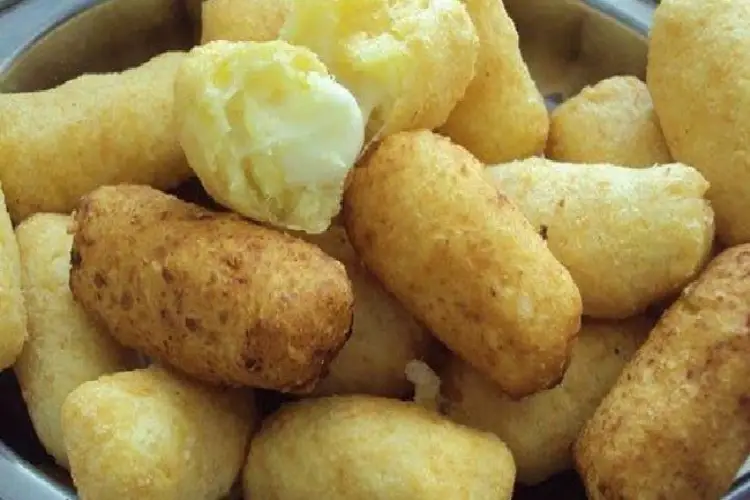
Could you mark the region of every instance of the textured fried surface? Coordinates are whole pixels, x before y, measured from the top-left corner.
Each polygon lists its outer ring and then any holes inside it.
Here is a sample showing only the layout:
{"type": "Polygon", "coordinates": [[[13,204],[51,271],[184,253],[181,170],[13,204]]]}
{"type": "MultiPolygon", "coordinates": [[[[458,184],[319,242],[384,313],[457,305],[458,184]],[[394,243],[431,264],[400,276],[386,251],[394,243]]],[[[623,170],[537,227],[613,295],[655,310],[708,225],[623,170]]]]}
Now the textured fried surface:
{"type": "Polygon", "coordinates": [[[517,32],[501,1],[495,0],[463,0],[476,27],[480,42],[475,76],[462,99],[454,109],[441,130],[486,163],[496,163],[524,158],[544,151],[549,125],[549,119],[543,98],[536,86],[522,57],[517,32]]]}
{"type": "Polygon", "coordinates": [[[69,288],[70,254],[73,236],[67,232],[72,219],[65,215],[39,213],[25,220],[16,230],[21,255],[23,292],[28,313],[29,338],[14,368],[26,404],[37,435],[46,449],[59,465],[68,468],[60,421],[60,410],[67,395],[83,383],[96,379],[102,375],[125,370],[134,366],[135,357],[118,344],[98,325],[94,323],[74,300],[69,288]]]}
{"type": "Polygon", "coordinates": [[[62,426],[73,478],[81,500],[215,500],[226,496],[242,467],[249,439],[255,423],[252,394],[245,391],[209,388],[153,365],[146,369],[106,376],[81,385],[68,396],[62,408],[62,426]]]}
{"type": "Polygon", "coordinates": [[[506,446],[493,435],[463,427],[411,403],[363,396],[325,398],[290,405],[269,419],[251,444],[249,458],[243,475],[246,498],[296,500],[319,498],[334,500],[423,500],[465,498],[502,500],[511,498],[515,471],[512,458],[506,446]]]}
{"type": "Polygon", "coordinates": [[[293,0],[293,7],[281,32],[281,38],[293,44],[306,46],[318,54],[334,76],[355,95],[368,121],[367,138],[382,137],[396,132],[421,128],[432,129],[443,124],[473,78],[479,45],[476,30],[464,5],[460,0],[293,0]]]}
{"type": "Polygon", "coordinates": [[[592,499],[717,499],[725,492],[750,450],[750,334],[748,327],[750,312],[750,244],[728,249],[714,259],[702,274],[665,313],[644,344],[623,371],[615,385],[585,427],[575,446],[576,465],[592,499]]]}
{"type": "Polygon", "coordinates": [[[555,109],[551,116],[549,135],[546,152],[548,158],[563,162],[597,164],[602,163],[632,167],[648,167],[658,164],[667,164],[671,162],[671,157],[658,120],[649,91],[645,83],[633,76],[615,76],[588,87],[555,109]]]}
{"type": "Polygon", "coordinates": [[[27,337],[27,314],[22,291],[20,257],[18,243],[6,208],[4,194],[0,189],[0,370],[10,367],[14,363],[21,352],[27,337]]]}
{"type": "Polygon", "coordinates": [[[216,214],[144,186],[121,186],[100,188],[82,199],[76,215],[77,226],[72,257],[71,288],[76,299],[105,324],[117,340],[205,381],[301,392],[309,391],[348,337],[352,319],[352,289],[343,266],[311,244],[227,214],[216,214]]]}
{"type": "Polygon", "coordinates": [[[283,25],[291,7],[292,0],[207,0],[202,3],[201,25],[202,29],[201,44],[216,40],[237,41],[269,41],[277,39],[280,30],[283,25]]]}
{"type": "Polygon", "coordinates": [[[508,196],[545,238],[552,253],[571,273],[581,293],[584,315],[602,318],[624,318],[642,311],[648,306],[677,292],[699,272],[710,254],[714,236],[713,213],[709,204],[704,198],[709,183],[694,169],[685,165],[673,164],[646,169],[637,169],[600,164],[583,166],[532,158],[527,160],[486,168],[485,174],[501,192],[508,196]]]}
{"type": "Polygon", "coordinates": [[[552,389],[534,394],[517,402],[509,398],[493,384],[457,357],[453,357],[441,375],[447,415],[457,422],[479,429],[495,433],[512,451],[517,468],[517,478],[519,482],[533,485],[573,466],[571,447],[585,423],[594,413],[598,405],[613,385],[625,365],[645,339],[652,325],[650,321],[637,317],[621,322],[584,321],[573,349],[570,365],[560,385],[552,389]]]}
{"type": "Polygon", "coordinates": [[[343,215],[350,240],[365,264],[400,301],[450,348],[514,396],[523,396],[557,383],[563,374],[580,321],[581,299],[570,275],[548,250],[543,240],[515,206],[482,177],[483,165],[463,148],[436,134],[420,131],[397,134],[386,138],[352,174],[345,194],[343,215]]]}
{"type": "Polygon", "coordinates": [[[330,364],[328,374],[316,387],[315,394],[353,394],[358,393],[389,397],[404,397],[411,391],[411,385],[405,377],[405,367],[410,360],[423,358],[429,349],[432,337],[378,281],[365,269],[348,240],[344,228],[334,225],[324,234],[302,236],[345,265],[348,275],[351,280],[355,299],[353,313],[352,335],[343,348],[330,364]]]}
{"type": "Polygon", "coordinates": [[[190,176],[190,172],[179,144],[173,117],[173,78],[185,54],[174,52],[160,55],[138,67],[119,73],[81,76],[53,89],[34,93],[0,94],[0,175],[12,219],[17,223],[35,212],[70,213],[81,196],[102,185],[127,182],[152,185],[161,189],[171,188],[190,176]]]}
{"type": "Polygon", "coordinates": [[[750,2],[730,0],[664,0],[656,10],[650,36],[647,81],[664,134],[674,159],[696,167],[712,185],[708,195],[715,210],[718,237],[727,245],[750,242],[750,153],[747,146],[750,141],[750,125],[746,118],[750,111],[750,88],[746,83],[750,78],[750,37],[746,28],[750,22],[750,2]]]}

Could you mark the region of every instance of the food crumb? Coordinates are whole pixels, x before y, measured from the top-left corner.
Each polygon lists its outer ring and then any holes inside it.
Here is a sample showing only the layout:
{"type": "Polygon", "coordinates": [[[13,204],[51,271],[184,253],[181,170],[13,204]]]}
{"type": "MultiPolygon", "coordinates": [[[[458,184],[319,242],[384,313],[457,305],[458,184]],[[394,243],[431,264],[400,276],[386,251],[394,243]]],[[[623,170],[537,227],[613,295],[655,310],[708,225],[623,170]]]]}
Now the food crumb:
{"type": "Polygon", "coordinates": [[[431,367],[426,363],[420,360],[413,360],[408,362],[405,368],[406,379],[414,385],[414,394],[413,399],[414,403],[434,412],[438,412],[440,407],[440,388],[441,382],[439,377],[431,367]]]}

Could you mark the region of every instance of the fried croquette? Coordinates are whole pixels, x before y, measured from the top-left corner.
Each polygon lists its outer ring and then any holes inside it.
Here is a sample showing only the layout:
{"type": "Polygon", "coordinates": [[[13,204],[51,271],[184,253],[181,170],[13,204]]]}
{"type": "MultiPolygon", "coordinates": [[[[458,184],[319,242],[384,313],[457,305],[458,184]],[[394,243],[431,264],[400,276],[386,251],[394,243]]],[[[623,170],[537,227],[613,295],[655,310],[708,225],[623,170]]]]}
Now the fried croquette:
{"type": "Polygon", "coordinates": [[[118,73],[84,75],[52,89],[30,93],[0,94],[0,176],[11,218],[16,223],[37,212],[70,213],[81,196],[102,185],[124,183],[146,184],[162,189],[172,188],[192,175],[179,144],[173,114],[173,79],[185,53],[169,52],[155,57],[141,66],[118,73]]]}
{"type": "Polygon", "coordinates": [[[654,15],[648,54],[647,83],[670,151],[675,160],[693,166],[703,174],[711,185],[708,196],[716,213],[717,236],[727,246],[750,242],[750,156],[747,145],[750,141],[750,124],[745,118],[750,111],[750,88],[744,83],[750,80],[750,37],[746,31],[750,20],[750,2],[729,0],[663,0],[654,15]]]}
{"type": "Polygon", "coordinates": [[[511,500],[515,470],[512,457],[507,447],[492,434],[469,429],[414,404],[390,399],[361,396],[341,396],[306,401],[289,405],[270,417],[252,442],[243,477],[245,500],[303,500],[323,498],[331,500],[426,500],[462,498],[511,500]]]}
{"type": "Polygon", "coordinates": [[[420,129],[433,129],[443,124],[464,93],[474,76],[479,44],[477,32],[463,1],[458,0],[293,0],[292,7],[279,36],[292,44],[308,47],[318,55],[338,81],[350,90],[357,99],[366,122],[366,140],[371,141],[400,131],[420,129]]]}
{"type": "Polygon", "coordinates": [[[680,298],[667,310],[586,425],[575,446],[576,465],[591,499],[616,499],[627,498],[650,499],[711,500],[720,498],[730,485],[736,472],[750,452],[750,331],[747,326],[750,312],[750,244],[727,249],[713,260],[699,278],[685,289],[680,298]]]}
{"type": "Polygon", "coordinates": [[[453,357],[441,373],[444,407],[447,416],[458,423],[494,433],[509,446],[516,464],[518,481],[527,484],[535,484],[546,480],[555,474],[571,468],[573,464],[571,448],[586,421],[593,415],[598,405],[613,385],[625,365],[645,339],[654,323],[640,317],[618,322],[584,321],[573,349],[570,365],[560,385],[552,389],[534,394],[518,401],[508,398],[493,384],[457,357],[453,357]]]}
{"type": "Polygon", "coordinates": [[[621,319],[643,312],[648,306],[672,296],[694,278],[708,260],[714,239],[713,210],[704,197],[709,185],[697,170],[679,163],[644,169],[636,169],[603,164],[582,166],[537,158],[486,168],[485,175],[500,191],[513,201],[544,238],[550,251],[570,271],[582,296],[584,315],[607,319],[621,319]]]}
{"type": "Polygon", "coordinates": [[[64,439],[71,466],[71,473],[80,499],[87,500],[216,500],[226,496],[241,471],[251,433],[255,425],[255,411],[251,392],[237,389],[228,390],[205,386],[157,366],[105,376],[81,385],[66,398],[61,413],[64,439]]]}
{"type": "Polygon", "coordinates": [[[80,385],[104,375],[127,370],[136,366],[135,354],[121,346],[104,331],[102,325],[96,324],[74,300],[69,287],[70,257],[73,236],[67,232],[72,218],[67,215],[38,213],[30,217],[17,227],[16,234],[21,256],[22,284],[28,315],[29,338],[14,368],[36,434],[48,453],[64,468],[69,467],[64,445],[60,420],[60,410],[67,395],[80,385]]]}
{"type": "Polygon", "coordinates": [[[580,93],[563,103],[552,112],[549,135],[546,151],[546,157],[562,162],[589,164],[603,163],[637,168],[671,163],[672,159],[654,109],[652,99],[645,83],[633,76],[615,76],[583,89],[580,93]]]}
{"type": "Polygon", "coordinates": [[[345,193],[343,216],[350,241],[366,266],[421,322],[452,350],[514,397],[521,397],[558,383],[567,365],[573,341],[580,325],[581,297],[569,273],[553,256],[541,238],[515,205],[483,178],[483,165],[465,149],[428,130],[396,134],[385,138],[352,173],[345,193]]]}
{"type": "Polygon", "coordinates": [[[145,186],[101,187],[83,198],[76,211],[70,287],[76,300],[106,327],[118,341],[194,377],[212,383],[252,386],[286,392],[309,392],[324,373],[326,367],[348,338],[352,322],[353,293],[344,266],[310,243],[258,225],[231,214],[211,212],[145,186]]]}
{"type": "Polygon", "coordinates": [[[476,27],[479,38],[479,47],[475,75],[462,98],[452,111],[441,131],[466,148],[484,163],[499,163],[523,158],[543,152],[548,134],[549,118],[544,99],[532,78],[520,51],[518,33],[502,2],[498,0],[463,0],[476,27]]]}

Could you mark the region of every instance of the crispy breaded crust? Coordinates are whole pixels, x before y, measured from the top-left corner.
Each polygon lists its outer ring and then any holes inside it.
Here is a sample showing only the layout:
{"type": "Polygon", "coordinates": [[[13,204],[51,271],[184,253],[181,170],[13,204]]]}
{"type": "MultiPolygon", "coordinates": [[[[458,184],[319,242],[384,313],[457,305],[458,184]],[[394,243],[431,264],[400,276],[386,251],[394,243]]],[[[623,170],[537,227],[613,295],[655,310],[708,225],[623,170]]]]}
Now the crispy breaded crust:
{"type": "Polygon", "coordinates": [[[301,392],[310,391],[349,336],[352,319],[353,293],[344,266],[309,243],[228,214],[213,213],[147,187],[123,186],[100,188],[83,198],[77,210],[70,285],[74,295],[86,310],[102,321],[117,340],[207,382],[301,392]]]}
{"type": "Polygon", "coordinates": [[[584,480],[590,499],[649,499],[712,500],[722,496],[750,451],[750,332],[748,325],[750,309],[750,245],[741,245],[727,250],[714,259],[703,273],[666,312],[585,427],[575,446],[576,467],[584,480]]]}
{"type": "Polygon", "coordinates": [[[292,0],[207,0],[202,3],[201,26],[201,45],[215,40],[238,41],[269,41],[277,39],[281,29],[291,8],[292,0]]]}
{"type": "Polygon", "coordinates": [[[537,88],[521,55],[518,34],[512,20],[508,15],[501,0],[463,0],[477,30],[479,38],[479,48],[474,77],[462,98],[453,110],[441,130],[485,163],[496,163],[523,158],[543,152],[548,133],[549,118],[543,97],[537,88]]]}
{"type": "Polygon", "coordinates": [[[703,268],[709,257],[714,239],[714,213],[705,197],[709,184],[694,168],[680,164],[670,164],[647,169],[636,169],[603,164],[581,166],[538,158],[486,168],[485,176],[512,200],[546,240],[552,253],[571,273],[581,293],[584,315],[607,319],[623,319],[642,312],[650,305],[678,293],[703,268]]]}
{"type": "Polygon", "coordinates": [[[520,397],[556,384],[563,375],[580,322],[581,302],[579,293],[569,273],[550,253],[544,242],[514,204],[487,182],[482,175],[483,165],[463,148],[432,132],[418,131],[393,135],[384,139],[352,174],[345,193],[343,215],[350,240],[365,264],[398,299],[444,343],[512,395],[520,397]]]}
{"type": "Polygon", "coordinates": [[[727,246],[750,242],[750,198],[750,125],[746,118],[750,112],[750,89],[746,83],[750,78],[750,38],[746,29],[750,22],[750,2],[731,0],[663,0],[656,10],[650,35],[647,74],[647,83],[668,145],[675,160],[696,167],[712,185],[708,195],[716,212],[717,236],[727,246]]]}
{"type": "Polygon", "coordinates": [[[191,173],[179,144],[173,117],[173,78],[185,54],[179,52],[169,52],[155,57],[142,65],[119,73],[82,75],[53,89],[32,93],[0,94],[0,176],[7,199],[8,210],[16,224],[35,212],[70,213],[81,196],[102,185],[122,183],[146,184],[163,189],[171,188],[189,177],[191,173]]]}
{"type": "Polygon", "coordinates": [[[270,417],[252,443],[243,475],[245,498],[296,500],[320,499],[337,500],[427,500],[468,498],[502,500],[511,500],[515,470],[512,457],[507,447],[493,435],[467,428],[411,403],[388,399],[363,396],[344,396],[305,401],[289,405],[270,417]]]}
{"type": "Polygon", "coordinates": [[[571,467],[573,463],[571,448],[586,421],[590,418],[617,378],[627,362],[646,338],[653,323],[640,316],[621,322],[584,321],[573,349],[570,365],[560,385],[516,401],[506,396],[493,384],[463,361],[454,356],[441,373],[443,392],[447,416],[461,424],[494,433],[510,447],[517,469],[517,481],[526,484],[537,484],[571,467]]]}
{"type": "Polygon", "coordinates": [[[257,421],[252,393],[244,390],[225,390],[203,385],[157,366],[105,376],[80,386],[65,399],[61,414],[64,439],[78,496],[83,500],[214,500],[226,497],[242,467],[249,439],[257,421]]]}
{"type": "Polygon", "coordinates": [[[16,230],[21,257],[23,291],[28,313],[29,338],[14,368],[30,417],[39,440],[59,465],[68,468],[60,421],[60,410],[67,395],[81,384],[107,374],[125,370],[135,366],[135,356],[109,336],[101,325],[96,324],[74,300],[69,287],[70,252],[73,236],[67,233],[72,218],[67,215],[39,213],[26,219],[16,230]]]}
{"type": "Polygon", "coordinates": [[[654,109],[652,99],[645,83],[633,76],[616,76],[601,81],[594,85],[586,87],[578,94],[557,107],[551,115],[549,135],[545,155],[551,159],[564,162],[592,164],[603,163],[631,167],[650,167],[654,165],[672,163],[671,156],[654,109]]]}

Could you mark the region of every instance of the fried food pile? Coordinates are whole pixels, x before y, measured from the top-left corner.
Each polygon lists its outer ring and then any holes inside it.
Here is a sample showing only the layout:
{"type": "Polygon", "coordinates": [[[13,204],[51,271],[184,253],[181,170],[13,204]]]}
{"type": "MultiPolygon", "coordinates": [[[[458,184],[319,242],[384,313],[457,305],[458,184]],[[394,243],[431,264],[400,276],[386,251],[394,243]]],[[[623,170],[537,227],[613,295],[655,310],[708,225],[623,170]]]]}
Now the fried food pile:
{"type": "Polygon", "coordinates": [[[750,38],[737,33],[750,19],[750,6],[730,0],[664,0],[656,11],[646,81],[624,74],[593,83],[549,113],[523,57],[514,22],[498,0],[208,0],[204,2],[201,44],[185,52],[168,52],[120,73],[84,75],[50,90],[0,95],[0,369],[14,369],[38,439],[86,500],[220,500],[232,495],[254,500],[355,500],[511,499],[518,484],[535,485],[575,467],[591,499],[720,498],[750,451],[750,156],[746,153],[750,38]],[[174,187],[187,180],[202,186],[197,197],[174,187]]]}

